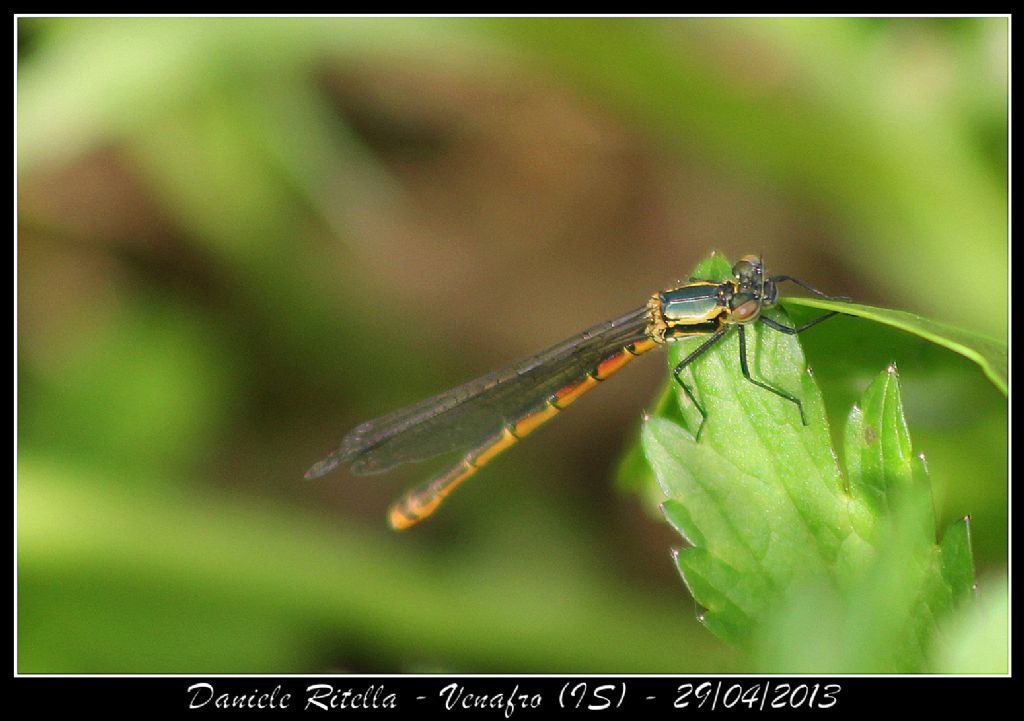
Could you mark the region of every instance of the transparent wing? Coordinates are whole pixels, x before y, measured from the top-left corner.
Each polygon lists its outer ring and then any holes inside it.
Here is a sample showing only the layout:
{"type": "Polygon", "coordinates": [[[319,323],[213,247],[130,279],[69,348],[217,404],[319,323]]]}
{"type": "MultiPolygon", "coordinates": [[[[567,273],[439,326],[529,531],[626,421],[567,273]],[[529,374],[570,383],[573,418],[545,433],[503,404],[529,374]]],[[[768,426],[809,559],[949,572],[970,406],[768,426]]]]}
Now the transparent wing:
{"type": "Polygon", "coordinates": [[[318,477],[342,464],[351,463],[352,473],[367,474],[382,472],[403,463],[421,461],[449,451],[470,448],[541,404],[556,391],[591,371],[609,353],[630,343],[646,338],[647,308],[642,307],[614,320],[596,325],[527,359],[384,416],[363,423],[345,436],[337,450],[310,468],[306,478],[318,477]]]}

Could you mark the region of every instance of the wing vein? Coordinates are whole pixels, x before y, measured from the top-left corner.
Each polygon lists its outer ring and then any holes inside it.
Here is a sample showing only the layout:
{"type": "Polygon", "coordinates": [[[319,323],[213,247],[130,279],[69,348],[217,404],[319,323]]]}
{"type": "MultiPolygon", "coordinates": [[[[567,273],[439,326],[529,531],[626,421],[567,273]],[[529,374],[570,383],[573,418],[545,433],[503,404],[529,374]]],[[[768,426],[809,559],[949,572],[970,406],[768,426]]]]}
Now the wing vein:
{"type": "Polygon", "coordinates": [[[646,338],[647,310],[646,305],[611,321],[603,322],[526,359],[391,413],[366,422],[352,430],[333,453],[310,468],[306,478],[318,477],[343,464],[352,463],[352,473],[367,474],[383,472],[399,464],[424,460],[446,452],[469,448],[537,406],[561,388],[589,372],[607,355],[633,342],[646,338]]]}

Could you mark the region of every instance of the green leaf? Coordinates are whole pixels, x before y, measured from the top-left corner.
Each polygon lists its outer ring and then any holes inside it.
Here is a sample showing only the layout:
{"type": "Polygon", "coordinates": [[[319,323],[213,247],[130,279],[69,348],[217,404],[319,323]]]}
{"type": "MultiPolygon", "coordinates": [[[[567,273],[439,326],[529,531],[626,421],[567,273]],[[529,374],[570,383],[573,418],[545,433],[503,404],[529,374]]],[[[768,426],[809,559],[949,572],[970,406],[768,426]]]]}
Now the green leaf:
{"type": "Polygon", "coordinates": [[[970,517],[966,516],[946,530],[940,546],[943,579],[951,592],[955,603],[967,597],[974,589],[975,572],[970,533],[970,517]]]}
{"type": "MultiPolygon", "coordinates": [[[[924,667],[926,650],[941,618],[969,593],[974,577],[966,522],[955,525],[940,547],[935,542],[935,516],[924,456],[915,455],[904,416],[898,375],[893,365],[878,375],[849,414],[843,438],[844,480],[833,447],[820,393],[808,370],[797,338],[756,324],[746,327],[748,362],[753,377],[800,398],[809,424],[803,425],[796,405],[746,380],[741,373],[737,338],[734,332],[687,367],[682,375],[706,413],[705,418],[684,393],[677,389],[678,412],[647,419],[642,432],[642,445],[664,497],[663,514],[687,543],[674,554],[683,579],[700,606],[702,623],[725,640],[752,651],[767,669],[816,672],[913,671],[924,667]],[[822,607],[832,609],[830,618],[816,617],[822,607]]],[[[694,277],[720,279],[729,274],[729,263],[714,256],[697,267],[694,277]]],[[[675,365],[703,339],[699,337],[673,344],[668,362],[675,365]]],[[[785,312],[777,307],[767,313],[787,324],[785,312]]]]}
{"type": "MultiPolygon", "coordinates": [[[[692,543],[708,538],[710,543],[681,551],[676,558],[686,581],[705,610],[702,620],[726,639],[742,645],[749,640],[752,619],[758,618],[789,577],[804,573],[825,573],[842,552],[843,540],[852,534],[842,492],[843,482],[830,447],[828,427],[819,393],[804,366],[803,356],[796,338],[754,326],[748,328],[748,351],[753,375],[802,399],[809,426],[804,426],[794,404],[742,379],[736,334],[732,334],[687,368],[683,375],[707,413],[703,428],[701,412],[676,388],[683,424],[661,417],[650,418],[643,428],[644,449],[665,496],[678,504],[666,503],[666,514],[692,543]],[[693,438],[700,427],[700,442],[693,438]]],[[[697,267],[693,277],[716,279],[728,276],[731,267],[722,257],[712,257],[697,267]]],[[[701,338],[672,344],[669,363],[678,363],[701,338]]],[[[770,312],[785,322],[781,309],[770,312]]]]}
{"type": "MultiPolygon", "coordinates": [[[[636,439],[623,455],[617,466],[615,476],[617,486],[621,490],[640,494],[644,500],[644,505],[655,516],[658,507],[663,498],[650,465],[645,457],[644,450],[637,434],[636,439]]],[[[676,389],[671,385],[666,384],[659,395],[652,412],[657,416],[670,418],[681,423],[682,417],[677,399],[676,389]]]]}
{"type": "Polygon", "coordinates": [[[975,362],[1004,395],[1008,393],[1008,347],[1006,343],[979,333],[962,329],[943,323],[931,320],[912,313],[852,303],[805,297],[784,297],[781,302],[788,305],[798,305],[825,310],[836,310],[848,315],[861,317],[911,333],[951,350],[975,362]]]}
{"type": "MultiPolygon", "coordinates": [[[[923,523],[932,523],[921,530],[930,536],[934,537],[934,515],[931,511],[930,488],[923,470],[923,459],[913,457],[909,432],[905,422],[895,366],[889,366],[865,392],[858,406],[854,406],[849,415],[844,436],[844,459],[848,473],[849,496],[865,506],[869,513],[864,516],[872,521],[892,513],[895,508],[911,503],[927,503],[929,507],[921,512],[923,523]]],[[[860,533],[867,538],[872,537],[870,528],[860,527],[860,533]]]]}

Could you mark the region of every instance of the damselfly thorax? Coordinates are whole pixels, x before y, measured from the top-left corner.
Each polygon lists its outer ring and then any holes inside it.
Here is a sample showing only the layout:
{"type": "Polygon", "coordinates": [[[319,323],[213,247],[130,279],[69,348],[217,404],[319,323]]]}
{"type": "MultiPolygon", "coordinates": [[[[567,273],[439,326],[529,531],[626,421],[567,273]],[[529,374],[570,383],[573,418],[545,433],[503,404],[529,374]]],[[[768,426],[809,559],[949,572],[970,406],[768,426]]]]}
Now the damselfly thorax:
{"type": "Polygon", "coordinates": [[[520,362],[356,427],[343,439],[338,449],[306,471],[306,478],[316,478],[346,463],[355,474],[382,473],[402,463],[420,461],[448,452],[464,451],[458,462],[444,473],[410,490],[391,507],[389,519],[393,529],[405,529],[430,515],[461,482],[639,355],[661,345],[701,335],[707,339],[673,368],[673,376],[705,420],[707,415],[680,373],[734,329],[738,335],[741,371],[746,380],[794,404],[804,425],[808,424],[799,398],[751,376],[747,362],[745,326],[758,321],[775,330],[794,335],[836,314],[833,310],[797,327],[786,326],[761,314],[778,302],[778,282],[791,281],[818,296],[832,300],[849,300],[824,294],[800,280],[786,275],[766,276],[759,256],[745,256],[732,267],[732,277],[721,281],[694,279],[679,287],[655,293],[644,306],[611,321],[601,323],[520,362]]]}

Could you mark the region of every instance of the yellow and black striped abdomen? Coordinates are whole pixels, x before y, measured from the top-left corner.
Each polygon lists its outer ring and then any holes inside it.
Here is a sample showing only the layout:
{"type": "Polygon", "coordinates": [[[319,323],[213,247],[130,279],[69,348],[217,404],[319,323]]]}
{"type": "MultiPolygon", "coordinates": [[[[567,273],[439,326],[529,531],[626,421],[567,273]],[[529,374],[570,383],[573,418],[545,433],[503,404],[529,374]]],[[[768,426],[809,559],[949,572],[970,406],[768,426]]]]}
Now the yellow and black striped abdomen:
{"type": "Polygon", "coordinates": [[[581,396],[624,366],[633,359],[659,345],[654,339],[644,339],[627,345],[604,358],[582,377],[562,387],[545,400],[542,405],[531,410],[504,426],[499,433],[472,449],[455,465],[437,477],[409,491],[392,506],[389,513],[389,524],[398,531],[408,528],[432,514],[442,502],[456,487],[499,454],[545,423],[581,396]]]}

